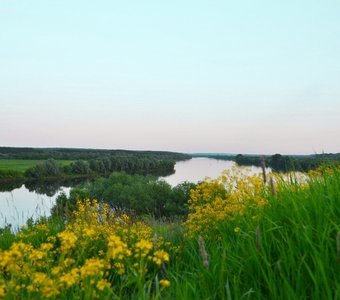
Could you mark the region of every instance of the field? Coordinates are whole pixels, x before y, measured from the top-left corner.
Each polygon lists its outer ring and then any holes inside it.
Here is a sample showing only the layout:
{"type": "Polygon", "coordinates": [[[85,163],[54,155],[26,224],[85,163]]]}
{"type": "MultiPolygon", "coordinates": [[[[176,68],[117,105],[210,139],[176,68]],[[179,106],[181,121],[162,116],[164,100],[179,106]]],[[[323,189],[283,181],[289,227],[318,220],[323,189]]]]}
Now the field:
{"type": "MultiPolygon", "coordinates": [[[[15,170],[13,171],[23,172],[30,168],[35,166],[36,165],[45,161],[46,160],[21,160],[13,159],[9,159],[7,160],[0,160],[0,170],[15,170]]],[[[72,163],[72,160],[58,160],[58,162],[62,165],[67,165],[72,163]]]]}
{"type": "Polygon", "coordinates": [[[333,168],[310,173],[308,181],[301,182],[292,174],[288,182],[275,174],[265,185],[260,176],[243,177],[238,174],[226,173],[217,180],[207,180],[192,190],[189,202],[189,214],[184,222],[175,222],[155,220],[150,216],[141,219],[123,214],[114,215],[108,206],[93,200],[79,201],[73,215],[55,214],[51,219],[43,219],[35,224],[30,224],[14,235],[9,229],[0,230],[0,299],[182,299],[186,300],[197,299],[340,299],[340,170],[333,168]]]}

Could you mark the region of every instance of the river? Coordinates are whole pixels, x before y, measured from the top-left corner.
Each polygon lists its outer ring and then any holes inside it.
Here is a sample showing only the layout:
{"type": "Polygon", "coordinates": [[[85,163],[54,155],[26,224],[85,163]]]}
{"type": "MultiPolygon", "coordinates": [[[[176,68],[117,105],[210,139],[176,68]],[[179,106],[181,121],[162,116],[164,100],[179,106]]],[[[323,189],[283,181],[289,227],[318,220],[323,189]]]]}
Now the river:
{"type": "MultiPolygon", "coordinates": [[[[41,216],[50,216],[50,210],[55,203],[57,196],[63,192],[69,194],[70,188],[80,182],[72,182],[62,183],[52,182],[54,183],[32,184],[28,184],[10,187],[3,189],[0,193],[0,228],[7,224],[11,224],[14,230],[25,224],[30,217],[34,220],[41,216]]],[[[220,175],[223,170],[234,168],[236,164],[232,161],[227,161],[205,158],[194,158],[190,160],[177,162],[175,166],[175,173],[169,176],[159,178],[174,186],[182,182],[187,181],[196,183],[205,179],[205,177],[216,178],[220,175]]],[[[249,168],[251,173],[261,172],[261,168],[256,167],[249,168]]]]}
{"type": "MultiPolygon", "coordinates": [[[[192,182],[196,183],[203,180],[207,177],[214,179],[221,175],[222,171],[238,167],[234,161],[227,161],[208,158],[193,158],[190,160],[177,162],[175,166],[175,173],[166,177],[159,178],[164,180],[173,186],[185,181],[192,182]]],[[[261,168],[253,166],[252,167],[242,168],[251,174],[262,172],[261,168]]],[[[270,168],[266,169],[269,173],[270,168]]]]}

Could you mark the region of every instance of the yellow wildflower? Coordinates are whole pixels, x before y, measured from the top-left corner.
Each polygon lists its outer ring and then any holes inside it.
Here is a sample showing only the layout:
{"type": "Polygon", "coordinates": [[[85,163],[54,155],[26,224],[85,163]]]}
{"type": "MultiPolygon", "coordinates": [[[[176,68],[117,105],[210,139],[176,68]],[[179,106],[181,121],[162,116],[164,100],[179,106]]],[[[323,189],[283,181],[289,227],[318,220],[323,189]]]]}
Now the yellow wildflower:
{"type": "Polygon", "coordinates": [[[29,255],[29,259],[33,261],[41,260],[42,259],[46,256],[46,253],[42,251],[38,250],[32,250],[31,254],[29,255]]]}
{"type": "Polygon", "coordinates": [[[141,253],[139,254],[143,257],[146,256],[153,247],[153,243],[147,240],[143,239],[140,240],[140,241],[135,244],[136,249],[141,253]]]}
{"type": "Polygon", "coordinates": [[[67,258],[63,261],[63,265],[66,267],[67,267],[75,263],[75,260],[71,258],[67,258]]]}
{"type": "Polygon", "coordinates": [[[43,251],[48,251],[52,249],[53,248],[53,244],[51,243],[43,243],[40,245],[40,249],[43,251]]]}
{"type": "Polygon", "coordinates": [[[60,283],[64,284],[68,287],[69,287],[77,283],[79,279],[79,271],[77,268],[73,268],[67,273],[63,275],[59,278],[60,283]]]}
{"type": "Polygon", "coordinates": [[[100,275],[101,276],[103,275],[103,271],[105,266],[105,262],[103,259],[91,258],[87,260],[86,260],[84,264],[80,269],[80,272],[81,278],[84,278],[88,276],[100,275]]]}
{"type": "Polygon", "coordinates": [[[4,284],[0,284],[0,298],[3,298],[4,297],[6,293],[6,289],[4,284]]]}
{"type": "Polygon", "coordinates": [[[169,287],[170,285],[170,281],[165,279],[161,279],[159,283],[163,288],[169,287]]]}
{"type": "Polygon", "coordinates": [[[102,279],[100,280],[99,280],[96,286],[98,290],[103,291],[103,290],[108,288],[108,290],[111,286],[109,282],[103,279],[102,279]]]}
{"type": "Polygon", "coordinates": [[[169,260],[169,254],[163,250],[158,250],[154,253],[154,257],[152,259],[156,264],[160,266],[163,262],[168,262],[169,260]]]}
{"type": "Polygon", "coordinates": [[[129,256],[131,255],[131,251],[128,249],[127,244],[122,241],[120,237],[115,235],[111,235],[108,239],[108,254],[109,258],[116,259],[116,258],[121,259],[125,258],[123,257],[125,256],[129,256]]]}
{"type": "Polygon", "coordinates": [[[51,274],[55,276],[59,274],[60,272],[61,274],[62,268],[59,266],[55,266],[57,267],[53,267],[51,270],[51,274]]]}
{"type": "Polygon", "coordinates": [[[61,249],[63,252],[67,252],[73,248],[74,248],[77,240],[77,237],[73,232],[65,230],[66,231],[61,232],[57,234],[58,237],[61,241],[61,249]]]}

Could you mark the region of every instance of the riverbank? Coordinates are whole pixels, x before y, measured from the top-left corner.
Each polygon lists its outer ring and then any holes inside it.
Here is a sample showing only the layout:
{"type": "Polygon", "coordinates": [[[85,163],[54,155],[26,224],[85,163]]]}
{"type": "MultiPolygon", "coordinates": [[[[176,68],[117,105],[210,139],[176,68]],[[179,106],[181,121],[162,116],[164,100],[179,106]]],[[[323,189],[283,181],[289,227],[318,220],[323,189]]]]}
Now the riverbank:
{"type": "Polygon", "coordinates": [[[31,185],[41,185],[53,183],[69,181],[81,179],[85,180],[88,179],[90,180],[95,178],[98,176],[91,174],[83,174],[78,175],[65,175],[56,177],[50,176],[52,177],[45,177],[42,179],[29,179],[19,175],[17,176],[0,178],[0,190],[3,191],[10,191],[12,190],[11,186],[16,187],[18,187],[24,184],[31,185]]]}
{"type": "Polygon", "coordinates": [[[272,184],[263,185],[261,176],[241,177],[231,193],[228,180],[223,176],[216,180],[206,181],[197,186],[190,195],[188,220],[182,224],[144,218],[144,223],[138,218],[131,218],[126,215],[111,215],[109,208],[90,200],[80,203],[73,217],[58,215],[32,224],[15,234],[5,229],[0,232],[0,297],[11,299],[18,297],[30,298],[75,299],[90,297],[121,299],[272,299],[339,299],[340,289],[339,247],[340,243],[340,172],[336,168],[313,173],[308,182],[300,185],[294,180],[287,182],[275,177],[272,184]]]}

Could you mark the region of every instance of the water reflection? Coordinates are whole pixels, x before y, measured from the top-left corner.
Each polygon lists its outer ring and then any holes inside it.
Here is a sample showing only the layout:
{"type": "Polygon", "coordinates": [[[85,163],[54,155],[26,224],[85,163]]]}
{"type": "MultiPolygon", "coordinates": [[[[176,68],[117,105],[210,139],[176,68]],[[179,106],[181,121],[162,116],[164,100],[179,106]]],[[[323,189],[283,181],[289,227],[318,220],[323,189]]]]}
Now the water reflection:
{"type": "MultiPolygon", "coordinates": [[[[84,184],[90,180],[87,179],[71,179],[73,180],[53,181],[32,181],[24,183],[18,182],[0,185],[0,228],[7,224],[12,224],[14,228],[25,224],[28,218],[36,219],[40,216],[50,216],[50,210],[55,203],[57,197],[61,192],[69,193],[71,187],[84,184]]],[[[207,158],[193,158],[192,160],[177,162],[175,166],[176,173],[161,179],[167,181],[170,185],[174,186],[184,181],[195,182],[202,181],[205,177],[216,178],[220,176],[222,171],[228,169],[236,167],[235,162],[219,160],[207,158]]],[[[250,173],[256,173],[261,172],[261,168],[257,167],[250,167],[250,173]]]]}
{"type": "Polygon", "coordinates": [[[25,224],[27,220],[31,218],[34,220],[42,216],[49,216],[51,208],[52,208],[56,201],[57,196],[62,192],[68,194],[70,189],[66,187],[60,187],[57,192],[53,196],[49,196],[30,191],[23,185],[19,188],[17,188],[9,192],[0,192],[0,227],[4,227],[8,224],[12,224],[12,228],[16,230],[21,226],[25,224]]]}
{"type": "Polygon", "coordinates": [[[56,181],[33,181],[27,182],[24,184],[28,191],[38,193],[36,194],[45,195],[51,197],[55,195],[60,189],[60,187],[72,187],[77,186],[83,184],[87,182],[87,178],[86,180],[82,179],[68,179],[70,180],[56,181]]]}
{"type": "MultiPolygon", "coordinates": [[[[190,160],[177,162],[175,166],[175,173],[169,176],[160,178],[167,182],[171,185],[174,186],[182,182],[187,181],[196,183],[203,180],[207,177],[212,178],[210,179],[218,178],[224,170],[228,170],[234,168],[239,168],[234,161],[230,161],[220,160],[208,158],[194,158],[190,160]]],[[[250,166],[252,167],[240,167],[243,171],[248,173],[249,175],[263,172],[260,167],[250,166]]],[[[267,173],[271,172],[271,168],[266,168],[267,173]]]]}
{"type": "Polygon", "coordinates": [[[21,181],[16,181],[12,182],[8,182],[0,183],[0,192],[9,192],[15,189],[20,188],[23,184],[23,182],[21,181]]]}
{"type": "Polygon", "coordinates": [[[10,192],[23,186],[30,192],[36,193],[40,195],[45,195],[51,197],[57,193],[61,187],[72,187],[84,184],[90,180],[87,179],[80,178],[76,179],[59,180],[49,181],[26,181],[28,182],[17,181],[5,183],[0,183],[0,192],[10,192]]]}
{"type": "Polygon", "coordinates": [[[0,187],[0,228],[5,226],[11,223],[13,231],[18,229],[18,228],[26,223],[28,219],[36,220],[38,218],[42,216],[49,216],[51,209],[54,205],[59,194],[62,193],[69,194],[71,187],[83,184],[86,180],[74,180],[54,181],[33,181],[24,183],[20,182],[16,182],[9,184],[2,184],[0,187]]]}

